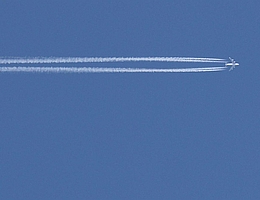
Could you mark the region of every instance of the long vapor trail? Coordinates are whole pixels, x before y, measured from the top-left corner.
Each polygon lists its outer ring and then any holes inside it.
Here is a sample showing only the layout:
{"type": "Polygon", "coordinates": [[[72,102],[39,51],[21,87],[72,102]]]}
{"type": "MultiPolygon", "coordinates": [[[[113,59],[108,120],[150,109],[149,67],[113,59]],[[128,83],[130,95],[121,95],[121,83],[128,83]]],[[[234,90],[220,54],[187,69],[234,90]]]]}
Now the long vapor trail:
{"type": "Polygon", "coordinates": [[[113,62],[186,62],[207,63],[224,63],[228,62],[224,59],[214,58],[206,58],[184,57],[34,57],[30,58],[22,57],[0,57],[0,64],[36,64],[67,63],[92,63],[113,62]]]}
{"type": "Polygon", "coordinates": [[[42,73],[174,73],[181,72],[185,73],[190,72],[213,72],[222,71],[226,69],[226,67],[216,67],[194,68],[190,68],[168,69],[160,69],[138,68],[103,68],[95,67],[97,68],[89,67],[0,67],[0,73],[3,72],[21,72],[42,73]]]}

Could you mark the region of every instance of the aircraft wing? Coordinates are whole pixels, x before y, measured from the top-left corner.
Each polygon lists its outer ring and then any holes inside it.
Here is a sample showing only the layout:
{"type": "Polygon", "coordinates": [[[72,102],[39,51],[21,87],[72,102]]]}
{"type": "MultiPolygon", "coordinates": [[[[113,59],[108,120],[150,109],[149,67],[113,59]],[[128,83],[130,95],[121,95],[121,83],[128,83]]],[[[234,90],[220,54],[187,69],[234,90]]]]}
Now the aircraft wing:
{"type": "Polygon", "coordinates": [[[229,71],[233,70],[235,67],[236,66],[232,66],[229,71]]]}

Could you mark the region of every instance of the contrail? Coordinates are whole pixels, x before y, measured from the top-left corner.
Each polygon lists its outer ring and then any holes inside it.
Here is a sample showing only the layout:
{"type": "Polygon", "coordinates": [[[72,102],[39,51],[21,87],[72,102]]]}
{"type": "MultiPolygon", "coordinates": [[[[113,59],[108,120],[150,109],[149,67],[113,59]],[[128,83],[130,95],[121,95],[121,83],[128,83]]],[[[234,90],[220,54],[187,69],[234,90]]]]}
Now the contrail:
{"type": "Polygon", "coordinates": [[[213,67],[197,68],[193,68],[165,69],[133,68],[104,68],[94,67],[96,68],[90,67],[0,67],[0,73],[3,72],[21,72],[42,73],[174,73],[181,72],[185,73],[190,72],[213,72],[222,71],[228,68],[224,67],[213,67]]]}
{"type": "Polygon", "coordinates": [[[184,62],[215,63],[226,63],[227,61],[228,60],[217,58],[206,58],[184,57],[34,57],[30,58],[22,57],[12,57],[10,58],[0,57],[0,64],[41,64],[46,63],[44,64],[59,63],[92,63],[113,62],[184,62]]]}

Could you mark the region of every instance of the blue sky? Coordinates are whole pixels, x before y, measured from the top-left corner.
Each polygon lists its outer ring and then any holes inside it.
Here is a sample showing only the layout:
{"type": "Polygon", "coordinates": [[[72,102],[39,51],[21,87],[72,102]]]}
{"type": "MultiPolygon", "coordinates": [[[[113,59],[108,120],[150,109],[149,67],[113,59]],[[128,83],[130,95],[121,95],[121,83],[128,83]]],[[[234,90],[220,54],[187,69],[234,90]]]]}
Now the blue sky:
{"type": "MultiPolygon", "coordinates": [[[[1,199],[258,199],[260,195],[259,189],[260,147],[260,123],[259,42],[260,28],[259,1],[190,1],[104,1],[96,0],[56,1],[4,1],[0,3],[0,56],[84,56],[88,57],[125,56],[182,56],[227,58],[234,57],[241,65],[231,72],[158,74],[46,74],[6,73],[0,74],[1,93],[0,104],[0,171],[1,199]]],[[[86,64],[82,66],[109,66],[132,67],[168,68],[190,67],[195,65],[172,63],[125,63],[123,64],[86,64]]]]}

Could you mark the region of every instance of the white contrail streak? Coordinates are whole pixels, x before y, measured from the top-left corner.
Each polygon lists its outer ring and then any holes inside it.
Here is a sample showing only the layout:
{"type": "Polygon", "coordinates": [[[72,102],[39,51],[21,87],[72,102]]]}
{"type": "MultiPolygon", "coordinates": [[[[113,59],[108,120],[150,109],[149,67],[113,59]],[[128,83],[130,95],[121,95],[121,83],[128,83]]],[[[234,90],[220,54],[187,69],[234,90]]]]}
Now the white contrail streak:
{"type": "Polygon", "coordinates": [[[105,68],[79,67],[0,67],[0,73],[3,72],[21,72],[42,73],[170,73],[185,72],[183,73],[192,72],[213,72],[222,71],[226,69],[226,67],[215,67],[195,68],[189,68],[169,69],[165,69],[133,68],[105,68]]]}
{"type": "Polygon", "coordinates": [[[34,57],[30,58],[22,57],[12,57],[10,58],[0,57],[0,64],[41,64],[46,63],[44,64],[51,63],[90,63],[111,62],[184,62],[217,63],[224,63],[228,62],[224,59],[214,58],[205,58],[183,57],[34,57]]]}

